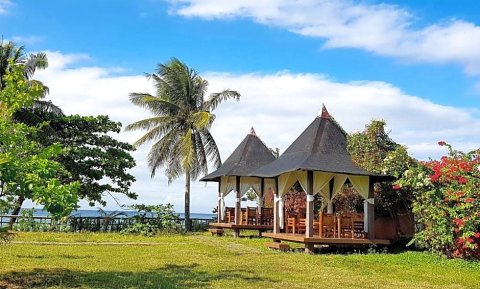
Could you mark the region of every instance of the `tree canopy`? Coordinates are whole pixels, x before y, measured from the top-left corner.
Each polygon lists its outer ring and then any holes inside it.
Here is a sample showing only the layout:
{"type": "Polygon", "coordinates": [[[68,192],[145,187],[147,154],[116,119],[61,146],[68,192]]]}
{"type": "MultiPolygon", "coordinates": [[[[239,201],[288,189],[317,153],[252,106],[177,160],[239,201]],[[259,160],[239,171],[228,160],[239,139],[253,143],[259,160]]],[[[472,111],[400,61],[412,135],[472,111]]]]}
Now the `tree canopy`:
{"type": "MultiPolygon", "coordinates": [[[[370,124],[366,125],[365,130],[360,132],[351,133],[348,137],[348,141],[347,148],[354,162],[365,170],[376,173],[380,173],[390,175],[398,178],[402,177],[405,171],[409,168],[416,165],[416,160],[409,156],[406,147],[400,145],[391,139],[389,135],[385,130],[386,122],[382,120],[372,120],[370,124]]],[[[413,192],[410,190],[405,190],[401,191],[393,189],[392,182],[384,182],[375,186],[375,207],[377,215],[385,215],[395,217],[398,212],[411,211],[412,196],[413,192]]]]}
{"type": "Polygon", "coordinates": [[[30,199],[41,206],[55,217],[59,217],[69,214],[77,205],[77,191],[79,186],[78,182],[70,182],[62,183],[61,179],[68,175],[62,165],[52,159],[64,153],[62,147],[56,143],[45,147],[31,140],[31,136],[37,133],[36,129],[13,121],[13,113],[19,109],[30,106],[43,95],[43,88],[40,84],[28,82],[24,79],[25,68],[21,65],[15,65],[12,59],[3,79],[5,84],[0,91],[0,159],[4,160],[0,165],[0,211],[7,211],[22,203],[26,199],[30,199]]]}
{"type": "Polygon", "coordinates": [[[137,195],[129,189],[135,178],[127,171],[135,166],[135,160],[130,154],[134,147],[127,143],[116,140],[110,133],[119,133],[121,129],[121,123],[110,120],[108,116],[81,116],[77,115],[67,116],[60,116],[56,114],[40,110],[33,113],[48,123],[48,125],[42,126],[38,135],[38,141],[47,146],[57,142],[65,148],[65,153],[56,158],[65,168],[70,175],[62,180],[67,182],[76,181],[80,182],[79,198],[86,199],[93,206],[96,202],[105,205],[104,194],[110,194],[113,198],[120,193],[136,200],[137,195]]]}

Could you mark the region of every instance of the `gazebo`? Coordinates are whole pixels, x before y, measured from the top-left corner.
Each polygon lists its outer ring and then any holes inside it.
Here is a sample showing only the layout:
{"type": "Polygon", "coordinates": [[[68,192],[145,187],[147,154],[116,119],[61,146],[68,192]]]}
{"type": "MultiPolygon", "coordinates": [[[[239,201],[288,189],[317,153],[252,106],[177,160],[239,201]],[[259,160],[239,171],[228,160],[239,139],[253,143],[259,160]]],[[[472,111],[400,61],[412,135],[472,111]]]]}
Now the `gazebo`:
{"type": "Polygon", "coordinates": [[[215,171],[202,178],[201,181],[218,183],[218,206],[217,223],[209,225],[213,227],[234,229],[236,237],[241,229],[249,229],[262,231],[274,229],[272,224],[262,224],[258,221],[254,224],[242,223],[241,198],[245,195],[248,190],[253,190],[258,197],[258,213],[261,214],[262,200],[264,193],[264,187],[268,185],[273,188],[273,180],[268,180],[250,175],[250,173],[276,159],[272,152],[259,138],[252,127],[250,132],[219,168],[215,171]],[[233,223],[225,221],[225,207],[224,198],[232,191],[236,193],[235,204],[235,218],[233,223]]]}
{"type": "Polygon", "coordinates": [[[287,149],[280,157],[266,165],[250,173],[249,175],[271,180],[275,180],[274,217],[273,233],[264,234],[279,242],[283,240],[304,243],[306,251],[312,251],[315,244],[387,244],[388,240],[375,240],[375,226],[373,186],[375,182],[392,179],[391,177],[368,172],[354,164],[347,150],[347,135],[337,122],[332,118],[323,105],[321,113],[300,135],[287,149]],[[314,223],[314,211],[313,203],[315,194],[319,193],[328,203],[328,212],[333,214],[332,200],[340,191],[346,182],[350,182],[353,186],[364,199],[364,230],[367,234],[367,238],[357,239],[353,238],[323,238],[321,234],[315,237],[313,231],[314,223]],[[305,235],[280,233],[280,230],[284,223],[283,216],[283,205],[282,196],[298,181],[306,194],[306,202],[305,235]]]}

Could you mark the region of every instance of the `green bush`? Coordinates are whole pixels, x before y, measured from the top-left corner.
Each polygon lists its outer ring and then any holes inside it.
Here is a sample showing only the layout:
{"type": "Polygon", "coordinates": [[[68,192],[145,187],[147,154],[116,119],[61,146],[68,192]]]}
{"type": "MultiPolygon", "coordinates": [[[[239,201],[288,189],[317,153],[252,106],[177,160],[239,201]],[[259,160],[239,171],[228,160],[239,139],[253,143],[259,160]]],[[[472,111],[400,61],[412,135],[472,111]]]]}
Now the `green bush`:
{"type": "Polygon", "coordinates": [[[183,233],[184,230],[180,223],[179,216],[175,212],[172,204],[149,205],[139,204],[128,207],[138,212],[132,218],[136,221],[131,225],[120,232],[127,234],[139,234],[147,236],[153,236],[161,232],[164,233],[183,233]]]}

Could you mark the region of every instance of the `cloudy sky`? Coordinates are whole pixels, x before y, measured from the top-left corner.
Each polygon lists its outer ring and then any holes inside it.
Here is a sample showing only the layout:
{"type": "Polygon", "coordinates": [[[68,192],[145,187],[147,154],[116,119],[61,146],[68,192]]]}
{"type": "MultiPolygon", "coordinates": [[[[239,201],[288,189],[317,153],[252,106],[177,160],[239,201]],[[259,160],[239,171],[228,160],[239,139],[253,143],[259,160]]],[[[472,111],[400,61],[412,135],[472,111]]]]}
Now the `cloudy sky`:
{"type": "MultiPolygon", "coordinates": [[[[330,112],[348,132],[359,131],[372,119],[386,119],[392,139],[408,147],[411,154],[418,159],[436,158],[443,153],[436,142],[444,140],[463,150],[478,148],[480,143],[480,23],[479,4],[477,0],[439,1],[257,0],[158,0],[116,1],[82,0],[60,1],[0,0],[0,31],[4,40],[12,40],[26,47],[28,52],[47,51],[50,67],[35,74],[51,88],[49,98],[68,114],[94,115],[105,114],[125,125],[148,116],[146,112],[131,105],[127,99],[130,92],[152,92],[152,86],[143,75],[173,57],[177,57],[196,70],[209,81],[211,93],[228,87],[242,93],[241,101],[221,104],[216,111],[217,118],[212,129],[224,160],[253,127],[266,144],[284,151],[315,117],[324,103],[330,112]]],[[[131,172],[138,178],[132,189],[139,194],[138,203],[173,203],[177,211],[183,212],[183,179],[178,180],[169,186],[161,171],[151,180],[145,159],[149,146],[144,146],[134,153],[138,166],[131,172]]],[[[216,186],[192,182],[192,212],[209,213],[216,204],[216,186]]],[[[131,143],[142,134],[121,132],[117,138],[131,143]]],[[[118,209],[116,202],[107,197],[108,209],[118,209]]],[[[129,204],[133,202],[120,197],[118,203],[129,204]]]]}

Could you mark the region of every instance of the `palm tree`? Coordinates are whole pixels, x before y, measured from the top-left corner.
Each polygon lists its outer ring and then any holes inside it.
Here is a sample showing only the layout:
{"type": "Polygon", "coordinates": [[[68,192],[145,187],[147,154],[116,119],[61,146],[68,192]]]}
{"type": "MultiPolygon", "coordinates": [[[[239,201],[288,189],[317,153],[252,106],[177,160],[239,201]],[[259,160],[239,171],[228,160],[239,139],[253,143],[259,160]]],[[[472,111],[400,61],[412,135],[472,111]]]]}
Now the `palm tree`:
{"type": "Polygon", "coordinates": [[[190,182],[197,179],[200,175],[209,173],[207,162],[211,161],[216,169],[221,163],[220,155],[216,143],[209,130],[215,118],[212,112],[222,101],[232,98],[238,101],[240,97],[239,93],[228,89],[217,93],[212,93],[207,100],[204,99],[208,84],[195,70],[188,67],[178,59],[173,58],[165,64],[159,64],[156,73],[146,75],[153,80],[156,91],[154,96],[147,93],[130,93],[130,101],[135,105],[149,110],[154,116],[131,124],[126,127],[126,131],[139,130],[147,130],[146,134],[134,143],[135,148],[149,141],[155,141],[148,155],[148,164],[153,178],[158,168],[165,166],[165,171],[169,184],[178,177],[185,174],[185,228],[190,231],[190,182]]]}
{"type": "MultiPolygon", "coordinates": [[[[23,65],[25,68],[24,73],[25,79],[32,83],[40,84],[43,88],[43,98],[47,95],[49,91],[48,87],[41,82],[32,78],[37,69],[46,69],[48,66],[48,60],[47,55],[43,52],[33,54],[25,55],[25,47],[23,46],[17,47],[15,43],[11,41],[4,44],[2,39],[0,42],[0,91],[5,87],[5,82],[3,78],[7,71],[10,65],[9,60],[12,59],[15,64],[23,65]]],[[[32,109],[51,112],[61,116],[63,113],[61,109],[49,101],[41,100],[37,100],[32,109]]]]}
{"type": "MultiPolygon", "coordinates": [[[[15,43],[10,41],[4,45],[3,40],[0,43],[0,91],[5,85],[3,78],[7,70],[10,65],[8,60],[13,59],[14,63],[23,65],[25,69],[24,73],[25,79],[29,80],[32,78],[37,68],[38,69],[46,69],[48,66],[48,60],[46,54],[43,52],[41,52],[34,54],[25,55],[25,50],[24,46],[17,47],[15,43]]],[[[44,95],[48,94],[48,87],[45,86],[40,82],[36,80],[31,80],[33,82],[41,83],[44,88],[44,95]]]]}

